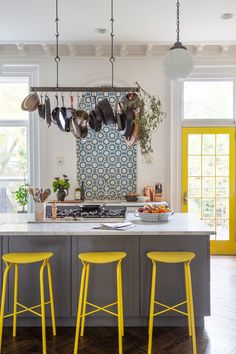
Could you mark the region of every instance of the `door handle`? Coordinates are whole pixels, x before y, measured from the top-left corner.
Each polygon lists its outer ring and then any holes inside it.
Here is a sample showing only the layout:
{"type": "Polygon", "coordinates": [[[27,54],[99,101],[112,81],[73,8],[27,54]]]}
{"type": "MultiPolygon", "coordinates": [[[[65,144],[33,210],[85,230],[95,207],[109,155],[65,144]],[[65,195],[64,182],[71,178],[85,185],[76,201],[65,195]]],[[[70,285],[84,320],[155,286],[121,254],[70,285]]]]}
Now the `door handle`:
{"type": "Polygon", "coordinates": [[[187,205],[188,203],[188,196],[187,192],[184,192],[183,197],[183,201],[184,205],[187,205]]]}

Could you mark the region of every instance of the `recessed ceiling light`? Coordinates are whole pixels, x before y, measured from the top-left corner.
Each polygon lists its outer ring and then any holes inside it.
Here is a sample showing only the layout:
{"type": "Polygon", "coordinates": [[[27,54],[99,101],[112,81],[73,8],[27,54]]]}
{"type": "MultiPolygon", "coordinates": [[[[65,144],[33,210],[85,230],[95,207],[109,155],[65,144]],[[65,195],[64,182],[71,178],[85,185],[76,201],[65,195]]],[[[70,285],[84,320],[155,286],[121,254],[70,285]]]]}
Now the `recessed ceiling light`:
{"type": "Polygon", "coordinates": [[[96,32],[100,34],[104,34],[107,33],[107,29],[105,28],[96,28],[95,31],[96,32]]]}
{"type": "Polygon", "coordinates": [[[221,19],[227,20],[233,18],[234,16],[234,14],[232,13],[225,13],[221,15],[221,19]]]}

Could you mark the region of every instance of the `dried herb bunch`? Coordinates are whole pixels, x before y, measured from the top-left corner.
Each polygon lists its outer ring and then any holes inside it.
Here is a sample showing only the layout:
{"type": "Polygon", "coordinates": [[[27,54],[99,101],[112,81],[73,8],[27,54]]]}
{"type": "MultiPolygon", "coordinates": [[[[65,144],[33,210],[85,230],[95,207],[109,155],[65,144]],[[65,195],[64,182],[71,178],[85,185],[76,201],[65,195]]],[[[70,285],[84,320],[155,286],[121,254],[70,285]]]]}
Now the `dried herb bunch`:
{"type": "Polygon", "coordinates": [[[140,98],[139,112],[137,122],[139,126],[139,130],[138,137],[141,153],[146,159],[148,162],[148,155],[153,152],[152,145],[152,136],[153,132],[157,130],[160,124],[166,117],[166,113],[162,111],[162,107],[160,99],[158,97],[150,95],[144,90],[142,88],[138,83],[137,84],[140,90],[139,96],[140,98]]]}

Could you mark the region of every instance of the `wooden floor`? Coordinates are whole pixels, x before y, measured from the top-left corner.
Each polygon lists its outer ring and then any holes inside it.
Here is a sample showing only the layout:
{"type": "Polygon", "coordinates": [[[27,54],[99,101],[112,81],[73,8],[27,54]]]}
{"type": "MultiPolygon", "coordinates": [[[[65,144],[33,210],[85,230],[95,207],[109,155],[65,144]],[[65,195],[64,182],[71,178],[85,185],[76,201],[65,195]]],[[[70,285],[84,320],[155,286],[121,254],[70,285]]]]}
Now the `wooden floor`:
{"type": "MultiPolygon", "coordinates": [[[[198,354],[236,354],[236,257],[212,257],[211,285],[212,301],[212,316],[206,319],[205,329],[197,329],[197,338],[198,354]]],[[[191,344],[186,329],[178,328],[159,328],[154,331],[153,350],[153,354],[192,354],[191,344]]],[[[17,337],[13,340],[11,328],[5,328],[4,332],[2,354],[41,354],[41,328],[18,328],[17,337]]],[[[87,328],[85,337],[81,339],[79,354],[117,354],[117,332],[116,328],[87,328]]],[[[73,354],[74,328],[58,328],[57,337],[53,338],[49,327],[47,341],[47,354],[73,354]]],[[[124,354],[142,354],[147,353],[147,328],[126,328],[124,340],[124,354]]]]}

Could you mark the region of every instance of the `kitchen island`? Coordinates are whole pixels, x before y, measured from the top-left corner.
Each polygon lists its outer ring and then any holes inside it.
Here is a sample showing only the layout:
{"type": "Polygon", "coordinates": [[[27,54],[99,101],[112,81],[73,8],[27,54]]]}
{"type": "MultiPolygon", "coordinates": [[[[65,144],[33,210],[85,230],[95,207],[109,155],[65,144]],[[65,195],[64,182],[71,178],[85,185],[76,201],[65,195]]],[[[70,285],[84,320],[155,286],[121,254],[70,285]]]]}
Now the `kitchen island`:
{"type": "MultiPolygon", "coordinates": [[[[51,261],[55,302],[55,308],[58,326],[75,326],[77,304],[82,266],[78,258],[78,253],[97,251],[126,251],[127,256],[123,263],[123,287],[125,324],[129,326],[146,326],[148,322],[150,285],[151,285],[151,262],[145,255],[150,251],[195,251],[196,257],[191,263],[196,324],[200,326],[204,325],[204,317],[210,315],[210,271],[209,238],[213,232],[205,225],[190,214],[176,214],[171,217],[169,222],[157,224],[140,222],[133,214],[128,214],[127,218],[133,222],[134,227],[126,231],[93,229],[99,224],[88,222],[68,222],[30,223],[33,219],[33,215],[0,214],[0,249],[1,255],[10,252],[40,252],[51,251],[55,254],[51,261]]],[[[179,265],[172,265],[158,264],[157,273],[157,294],[159,301],[173,305],[185,298],[184,276],[183,267],[179,265]]],[[[115,265],[108,265],[92,266],[88,297],[89,301],[101,306],[112,302],[116,296],[116,286],[115,265]]],[[[39,302],[39,285],[38,264],[20,266],[19,272],[19,301],[31,306],[39,302]]],[[[172,312],[156,318],[156,325],[167,326],[187,326],[186,318],[172,312]]],[[[116,319],[100,312],[86,320],[86,325],[97,326],[108,326],[117,325],[116,319]]],[[[36,318],[30,312],[19,317],[18,324],[22,326],[35,326],[40,325],[40,319],[36,318]]],[[[10,272],[9,289],[6,309],[10,311],[13,301],[13,272],[10,272]]],[[[2,278],[4,266],[1,262],[0,273],[2,278]]],[[[5,325],[11,325],[11,321],[6,319],[5,325]]]]}

